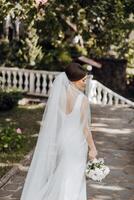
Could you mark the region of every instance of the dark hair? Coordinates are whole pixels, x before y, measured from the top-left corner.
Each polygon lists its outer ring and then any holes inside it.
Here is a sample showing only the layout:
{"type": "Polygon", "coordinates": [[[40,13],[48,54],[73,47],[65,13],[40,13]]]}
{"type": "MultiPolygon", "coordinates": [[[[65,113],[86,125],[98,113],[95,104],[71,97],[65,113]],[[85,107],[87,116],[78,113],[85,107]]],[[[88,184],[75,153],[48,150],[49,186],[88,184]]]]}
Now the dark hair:
{"type": "Polygon", "coordinates": [[[79,63],[77,63],[73,62],[73,63],[68,64],[65,69],[65,72],[67,76],[70,81],[77,81],[81,79],[85,76],[86,76],[87,72],[88,71],[85,71],[79,63]]]}

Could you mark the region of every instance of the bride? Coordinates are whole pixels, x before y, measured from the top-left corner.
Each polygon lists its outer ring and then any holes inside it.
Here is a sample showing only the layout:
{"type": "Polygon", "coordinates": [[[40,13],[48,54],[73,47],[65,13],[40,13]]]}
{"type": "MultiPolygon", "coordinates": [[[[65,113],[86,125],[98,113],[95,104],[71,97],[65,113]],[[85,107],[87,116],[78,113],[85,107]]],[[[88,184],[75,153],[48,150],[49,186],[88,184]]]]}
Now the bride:
{"type": "Polygon", "coordinates": [[[90,110],[90,106],[89,101],[87,97],[84,93],[86,82],[88,76],[86,71],[82,68],[80,64],[76,63],[70,63],[65,69],[65,71],[60,73],[55,79],[51,88],[48,99],[42,119],[41,125],[38,138],[31,163],[26,178],[20,200],[87,200],[86,185],[85,168],[86,170],[87,154],[89,157],[89,159],[94,159],[97,155],[97,151],[95,146],[90,128],[91,120],[90,110]],[[89,152],[87,151],[89,146],[89,152]]]}

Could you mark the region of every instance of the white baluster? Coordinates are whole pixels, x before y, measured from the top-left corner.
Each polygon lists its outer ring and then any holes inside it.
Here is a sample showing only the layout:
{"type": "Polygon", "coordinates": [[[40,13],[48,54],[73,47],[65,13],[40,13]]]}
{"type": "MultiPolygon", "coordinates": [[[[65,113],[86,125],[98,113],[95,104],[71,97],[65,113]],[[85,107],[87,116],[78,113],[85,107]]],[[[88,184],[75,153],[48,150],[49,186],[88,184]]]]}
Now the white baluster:
{"type": "Polygon", "coordinates": [[[17,88],[17,76],[16,78],[17,72],[15,71],[13,71],[13,87],[16,88],[17,88]]]}
{"type": "Polygon", "coordinates": [[[42,87],[42,92],[43,96],[46,95],[47,91],[46,90],[47,83],[46,78],[47,77],[46,74],[43,74],[42,76],[43,80],[42,85],[43,89],[42,87]]]}
{"type": "Polygon", "coordinates": [[[92,97],[93,103],[96,103],[94,104],[98,103],[97,100],[97,86],[96,88],[97,85],[95,83],[92,89],[92,97]]]}
{"type": "Polygon", "coordinates": [[[30,89],[29,87],[30,93],[33,93],[35,90],[35,76],[34,72],[31,71],[30,74],[30,81],[29,85],[30,83],[30,89]]]}
{"type": "Polygon", "coordinates": [[[11,71],[7,71],[7,87],[10,88],[11,88],[11,71]]]}
{"type": "Polygon", "coordinates": [[[53,84],[52,82],[53,76],[52,74],[48,74],[49,82],[48,91],[48,95],[49,97],[49,93],[51,88],[53,84]]]}
{"type": "Polygon", "coordinates": [[[2,71],[2,89],[6,88],[5,87],[6,81],[6,75],[5,71],[2,71]]]}
{"type": "Polygon", "coordinates": [[[23,82],[22,75],[23,77],[23,72],[21,71],[18,72],[19,78],[19,84],[18,88],[21,90],[23,90],[23,85],[22,87],[23,82]]]}
{"type": "Polygon", "coordinates": [[[102,89],[98,84],[97,90],[97,94],[98,92],[97,97],[97,103],[100,104],[101,104],[102,94],[101,93],[102,89]]]}
{"type": "Polygon", "coordinates": [[[115,102],[116,107],[119,103],[119,98],[115,96],[114,95],[115,101],[115,102]]]}
{"type": "Polygon", "coordinates": [[[107,104],[107,92],[104,88],[104,90],[101,91],[103,91],[103,95],[102,104],[105,105],[107,104]]]}
{"type": "Polygon", "coordinates": [[[108,93],[108,97],[109,99],[108,103],[109,105],[113,105],[113,95],[110,93],[108,93]]]}
{"type": "Polygon", "coordinates": [[[28,91],[28,72],[26,70],[24,73],[25,78],[24,85],[24,91],[28,91]]]}
{"type": "Polygon", "coordinates": [[[125,105],[125,104],[124,100],[121,99],[120,101],[121,105],[125,105]]]}
{"type": "Polygon", "coordinates": [[[38,73],[36,73],[37,82],[36,83],[36,93],[40,93],[40,74],[38,73]]]}

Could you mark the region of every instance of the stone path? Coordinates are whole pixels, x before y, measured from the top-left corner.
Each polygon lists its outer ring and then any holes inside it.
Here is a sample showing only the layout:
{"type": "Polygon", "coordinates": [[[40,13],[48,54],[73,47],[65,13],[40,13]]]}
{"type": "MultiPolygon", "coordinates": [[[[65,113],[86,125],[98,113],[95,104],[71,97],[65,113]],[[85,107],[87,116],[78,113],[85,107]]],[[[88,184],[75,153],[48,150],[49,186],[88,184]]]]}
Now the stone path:
{"type": "MultiPolygon", "coordinates": [[[[134,110],[129,108],[126,106],[122,107],[104,106],[96,106],[92,105],[92,126],[93,124],[92,130],[93,136],[99,153],[98,157],[103,157],[106,164],[110,167],[111,173],[106,177],[104,181],[99,183],[92,181],[88,179],[87,182],[87,192],[88,200],[134,200],[134,110]]],[[[25,168],[20,168],[0,190],[0,200],[19,200],[26,174],[25,168]]],[[[30,164],[27,161],[26,165],[30,164]]]]}

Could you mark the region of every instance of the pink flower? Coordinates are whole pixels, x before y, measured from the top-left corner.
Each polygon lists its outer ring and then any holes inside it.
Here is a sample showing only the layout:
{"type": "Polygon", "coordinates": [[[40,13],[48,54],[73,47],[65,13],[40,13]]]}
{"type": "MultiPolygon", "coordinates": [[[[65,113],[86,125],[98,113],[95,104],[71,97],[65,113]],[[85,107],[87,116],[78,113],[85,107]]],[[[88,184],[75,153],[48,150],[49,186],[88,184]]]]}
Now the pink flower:
{"type": "Polygon", "coordinates": [[[22,132],[20,128],[17,128],[16,131],[18,134],[22,134],[22,132]]]}
{"type": "Polygon", "coordinates": [[[46,3],[47,3],[48,0],[35,0],[35,1],[37,5],[42,4],[42,5],[46,3]]]}

